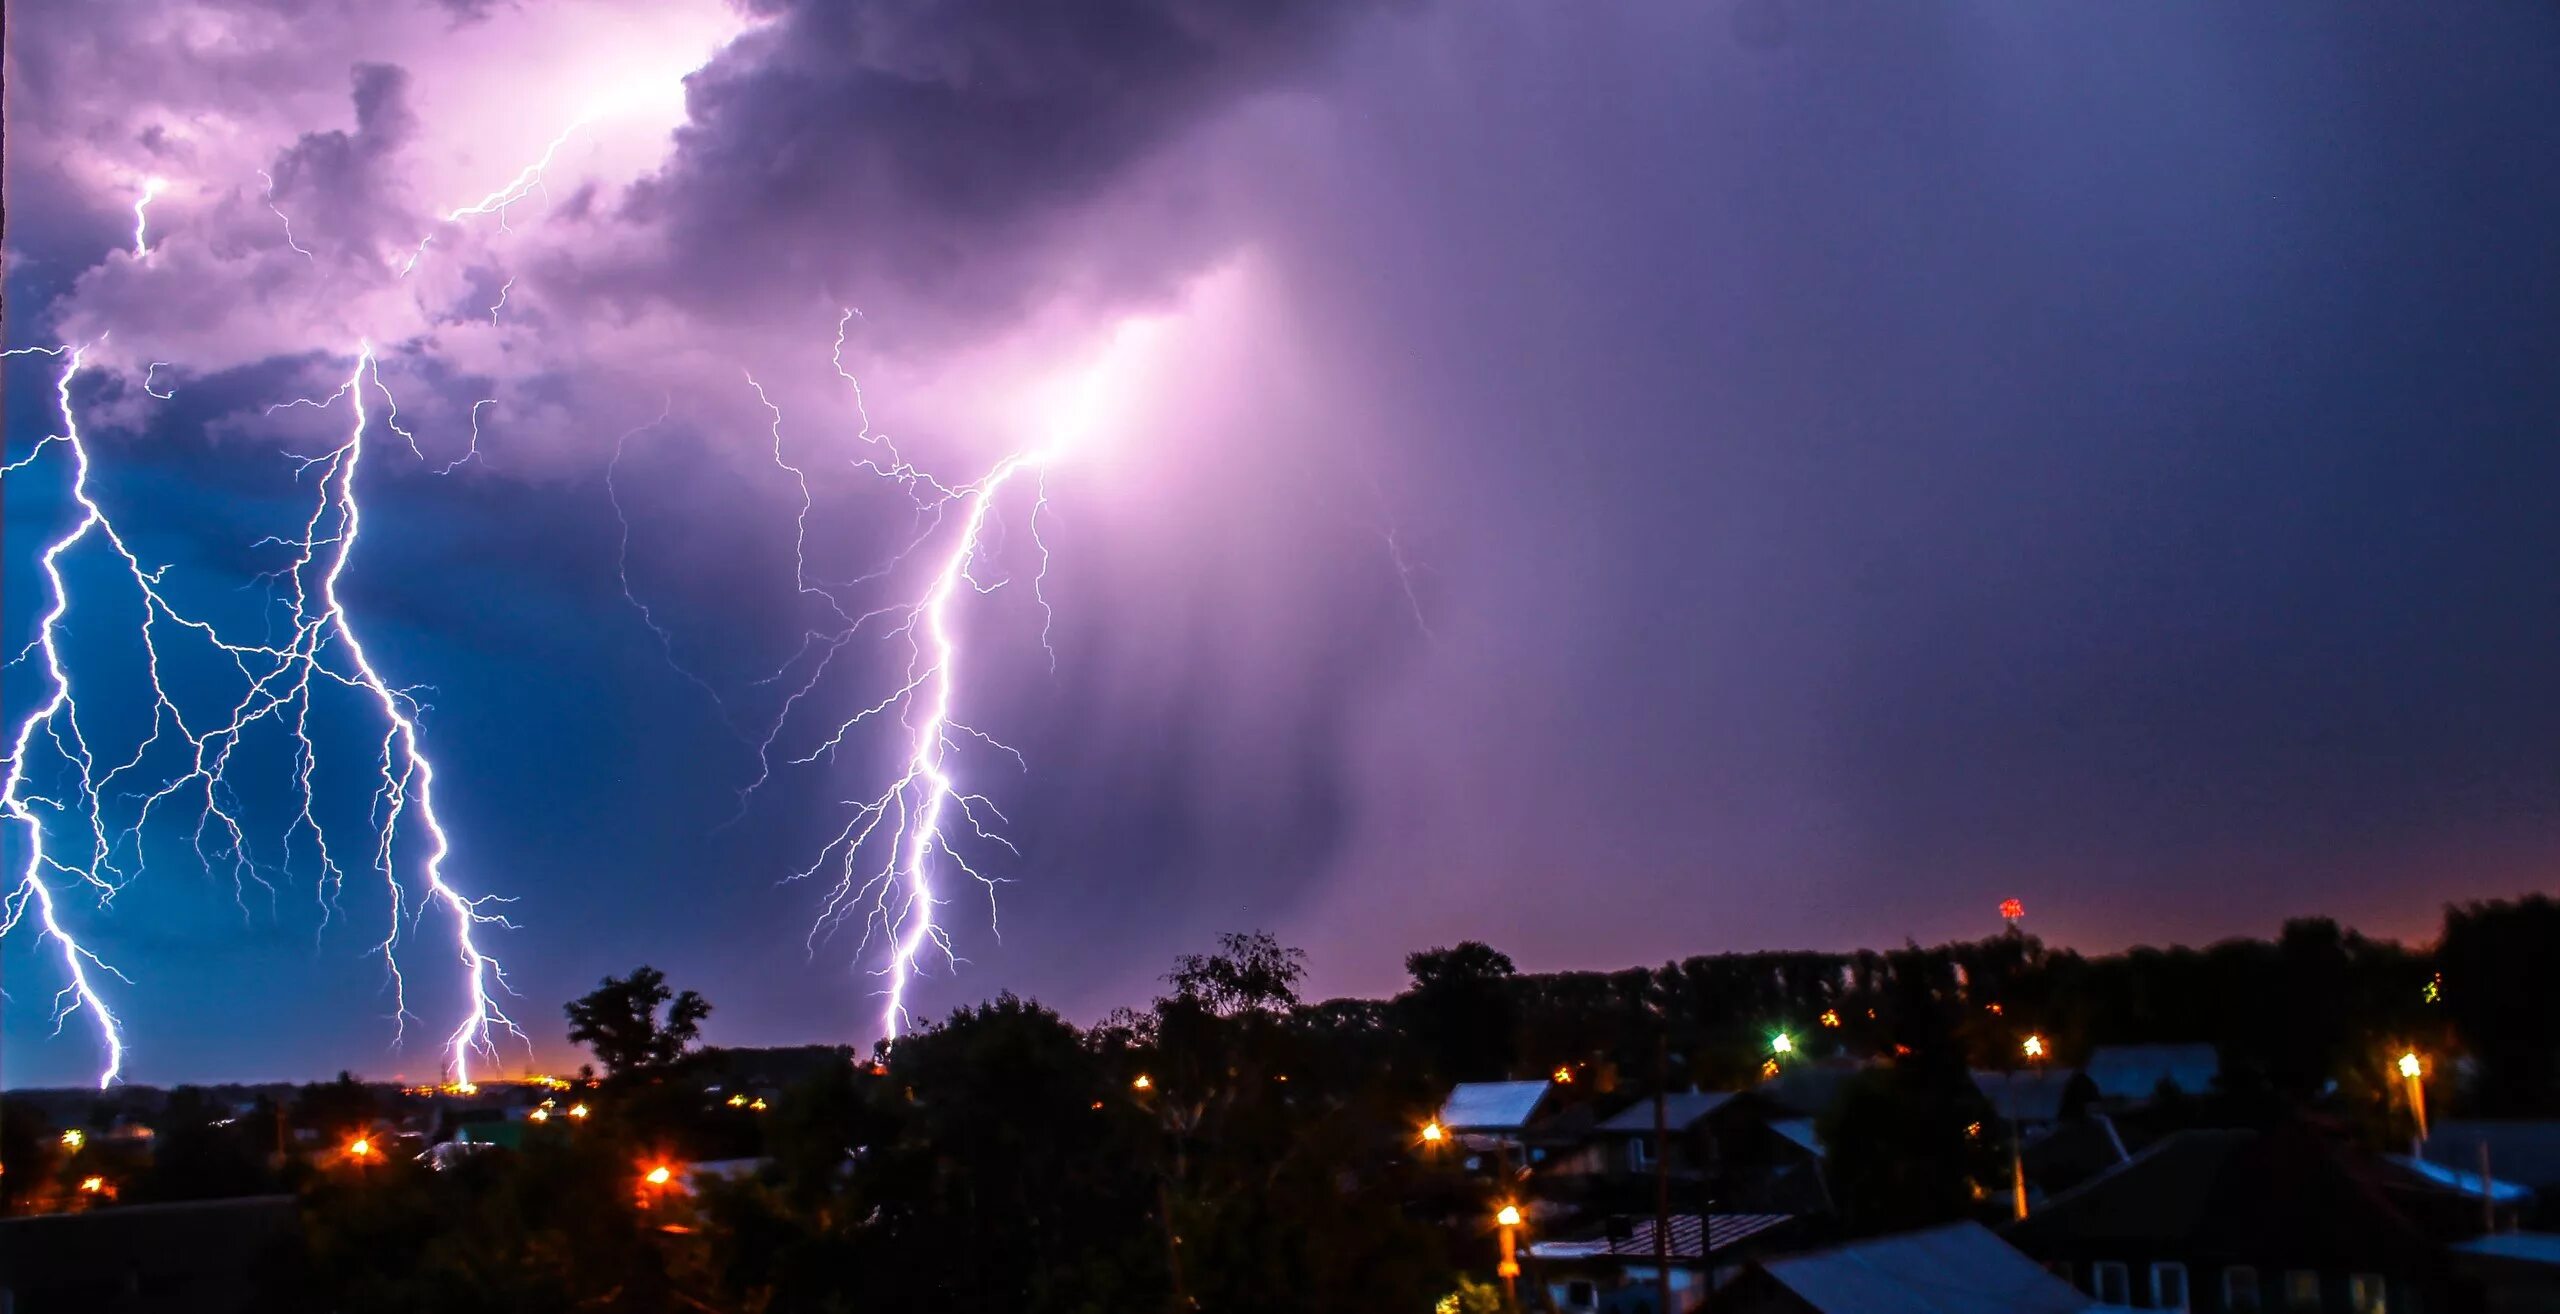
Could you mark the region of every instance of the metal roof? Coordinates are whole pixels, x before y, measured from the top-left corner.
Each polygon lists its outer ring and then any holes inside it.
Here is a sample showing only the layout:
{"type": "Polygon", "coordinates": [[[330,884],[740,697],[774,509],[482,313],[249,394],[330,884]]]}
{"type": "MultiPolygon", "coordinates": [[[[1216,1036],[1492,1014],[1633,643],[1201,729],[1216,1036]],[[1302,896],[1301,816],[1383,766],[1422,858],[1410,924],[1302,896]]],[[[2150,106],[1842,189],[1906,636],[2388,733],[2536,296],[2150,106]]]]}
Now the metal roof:
{"type": "Polygon", "coordinates": [[[1450,1131],[1488,1130],[1516,1130],[1525,1126],[1546,1094],[1551,1084],[1543,1080],[1460,1084],[1455,1086],[1440,1110],[1438,1122],[1450,1131]]]}
{"type": "MultiPolygon", "coordinates": [[[[1646,1260],[1656,1256],[1654,1216],[1628,1215],[1614,1218],[1608,1231],[1596,1238],[1534,1242],[1528,1249],[1532,1258],[1551,1260],[1607,1257],[1646,1260]]],[[[1712,1214],[1706,1227],[1697,1214],[1675,1214],[1670,1217],[1670,1258],[1695,1260],[1703,1257],[1700,1245],[1702,1233],[1707,1236],[1710,1251],[1721,1252],[1747,1238],[1792,1221],[1792,1214],[1712,1214]]]]}
{"type": "Polygon", "coordinates": [[[2087,1297],[1978,1224],[1970,1221],[1761,1263],[1758,1267],[1813,1309],[1828,1314],[2082,1314],[2092,1305],[2087,1297]]]}
{"type": "MultiPolygon", "coordinates": [[[[1663,1097],[1667,1124],[1672,1129],[1685,1129],[1733,1098],[1734,1092],[1684,1091],[1669,1094],[1663,1097]]],[[[1599,1125],[1597,1131],[1612,1134],[1652,1133],[1654,1127],[1654,1099],[1647,1097],[1599,1125]]]]}

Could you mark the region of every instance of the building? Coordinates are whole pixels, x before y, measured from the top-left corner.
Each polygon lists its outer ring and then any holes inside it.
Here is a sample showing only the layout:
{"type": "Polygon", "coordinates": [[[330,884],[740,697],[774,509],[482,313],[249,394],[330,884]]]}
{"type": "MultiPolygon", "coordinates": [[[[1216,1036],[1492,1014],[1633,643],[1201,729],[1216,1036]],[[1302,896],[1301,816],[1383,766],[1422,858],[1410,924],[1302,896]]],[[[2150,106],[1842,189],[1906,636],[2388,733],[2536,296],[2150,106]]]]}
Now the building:
{"type": "Polygon", "coordinates": [[[1667,1238],[1657,1240],[1654,1215],[1612,1215],[1589,1235],[1578,1238],[1538,1241],[1528,1246],[1529,1276],[1558,1314],[1654,1314],[1660,1295],[1660,1276],[1667,1259],[1677,1312],[1696,1308],[1713,1272],[1718,1281],[1736,1270],[1763,1247],[1793,1234],[1795,1219],[1785,1214],[1685,1214],[1671,1215],[1667,1238]]]}
{"type": "Polygon", "coordinates": [[[296,1200],[290,1196],[262,1196],[223,1200],[131,1206],[0,1220],[0,1309],[19,1314],[141,1314],[145,1311],[187,1311],[191,1314],[248,1314],[274,1308],[265,1280],[269,1265],[300,1247],[302,1235],[296,1200]]]}
{"type": "Polygon", "coordinates": [[[2286,1124],[2271,1130],[2188,1131],[2168,1136],[2119,1166],[2056,1196],[2007,1231],[2009,1241],[2102,1304],[2201,1311],[2302,1310],[2365,1314],[2456,1309],[2450,1242],[2481,1231],[2480,1203],[2399,1165],[2332,1143],[2304,1124],[2286,1124]]]}
{"type": "Polygon", "coordinates": [[[1714,1314],[2082,1314],[2092,1306],[2087,1298],[1977,1223],[1965,1222],[1752,1263],[1715,1295],[1714,1314]]]}
{"type": "Polygon", "coordinates": [[[1602,1212],[1651,1209],[1659,1154],[1679,1207],[1716,1211],[1799,1214],[1827,1212],[1830,1200],[1822,1176],[1822,1157],[1809,1119],[1794,1118],[1755,1092],[1677,1092],[1662,1097],[1663,1145],[1657,1147],[1655,1100],[1643,1097],[1596,1125],[1573,1147],[1558,1150],[1541,1171],[1541,1180],[1551,1192],[1579,1197],[1602,1212]]]}

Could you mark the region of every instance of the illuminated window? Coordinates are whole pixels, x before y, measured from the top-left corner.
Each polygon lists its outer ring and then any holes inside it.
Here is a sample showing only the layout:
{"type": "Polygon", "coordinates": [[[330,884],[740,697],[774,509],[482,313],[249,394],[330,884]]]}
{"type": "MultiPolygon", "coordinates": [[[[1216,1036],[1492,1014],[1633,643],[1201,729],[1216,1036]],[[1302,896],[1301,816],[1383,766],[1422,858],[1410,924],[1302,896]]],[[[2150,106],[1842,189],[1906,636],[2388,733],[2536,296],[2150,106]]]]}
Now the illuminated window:
{"type": "Polygon", "coordinates": [[[2236,1314],[2251,1314],[2262,1309],[2261,1291],[2256,1269],[2246,1266],[2231,1266],[2222,1271],[2223,1308],[2236,1314]]]}
{"type": "Polygon", "coordinates": [[[2190,1307],[2187,1269],[2182,1263],[2158,1262],[2151,1266],[2150,1275],[2152,1306],[2159,1309],[2184,1310],[2190,1307]]]}
{"type": "Polygon", "coordinates": [[[2093,1265],[2092,1293],[2100,1304],[2124,1306],[2131,1303],[2130,1284],[2127,1266],[2119,1262],[2102,1261],[2093,1265]]]}
{"type": "Polygon", "coordinates": [[[2319,1276],[2315,1271],[2293,1270],[2286,1274],[2286,1300],[2289,1308],[2297,1310],[2317,1310],[2321,1304],[2321,1285],[2319,1276]]]}
{"type": "Polygon", "coordinates": [[[2388,1306],[2384,1278],[2371,1274],[2353,1274],[2348,1279],[2348,1308],[2355,1314],[2386,1314],[2388,1306]]]}

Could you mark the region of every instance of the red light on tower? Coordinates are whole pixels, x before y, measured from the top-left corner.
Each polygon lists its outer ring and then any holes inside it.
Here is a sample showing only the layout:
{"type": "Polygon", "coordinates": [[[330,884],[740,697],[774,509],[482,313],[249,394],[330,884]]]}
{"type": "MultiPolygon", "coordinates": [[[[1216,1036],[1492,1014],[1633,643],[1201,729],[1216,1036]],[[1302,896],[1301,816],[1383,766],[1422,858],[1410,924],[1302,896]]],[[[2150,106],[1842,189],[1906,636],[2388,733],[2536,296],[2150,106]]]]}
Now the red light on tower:
{"type": "Polygon", "coordinates": [[[2010,898],[2002,901],[1999,906],[2000,915],[2008,922],[2015,923],[2023,918],[2023,902],[2016,898],[2010,898]]]}

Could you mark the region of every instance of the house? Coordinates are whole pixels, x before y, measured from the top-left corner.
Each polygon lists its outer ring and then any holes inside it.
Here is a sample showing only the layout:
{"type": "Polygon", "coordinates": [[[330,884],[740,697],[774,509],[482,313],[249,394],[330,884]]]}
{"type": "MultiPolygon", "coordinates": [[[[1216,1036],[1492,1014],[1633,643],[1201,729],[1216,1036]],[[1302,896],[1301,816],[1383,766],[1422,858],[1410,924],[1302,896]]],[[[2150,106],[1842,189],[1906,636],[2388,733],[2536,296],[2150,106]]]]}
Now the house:
{"type": "Polygon", "coordinates": [[[1471,1172],[1493,1172],[1504,1177],[1547,1159],[1551,1148],[1533,1130],[1552,1111],[1554,1083],[1543,1080],[1460,1083],[1453,1087],[1434,1118],[1434,1124],[1465,1151],[1464,1167],[1471,1172]]]}
{"type": "Polygon", "coordinates": [[[2122,1106],[2148,1102],[2164,1085],[2185,1095],[2200,1096],[2209,1093],[2220,1072],[2219,1054],[2213,1045],[2200,1043],[2098,1046],[2082,1070],[2091,1079],[2099,1098],[2122,1106]]]}
{"type": "Polygon", "coordinates": [[[1977,1223],[1964,1222],[1775,1259],[1754,1261],[1715,1294],[1715,1314],[2082,1314],[2091,1307],[2088,1299],[1977,1223]]]}
{"type": "Polygon", "coordinates": [[[2017,1071],[1976,1070],[1970,1074],[1978,1091],[1997,1114],[2024,1127],[2039,1127],[2056,1123],[2062,1119],[2070,1088],[2081,1075],[2073,1071],[2041,1069],[2017,1071]]]}
{"type": "Polygon", "coordinates": [[[2484,1236],[2454,1246],[2454,1263],[2465,1288],[2485,1314],[2549,1314],[2560,1309],[2560,1233],[2503,1233],[2484,1236]]]}
{"type": "Polygon", "coordinates": [[[1643,1097],[1594,1126],[1574,1146],[1559,1149],[1540,1171],[1543,1189],[1599,1212],[1651,1209],[1658,1166],[1669,1178],[1679,1207],[1794,1214],[1828,1212],[1829,1201],[1810,1119],[1795,1119],[1754,1092],[1688,1092],[1665,1094],[1661,1110],[1667,1144],[1657,1149],[1655,1100],[1643,1097]]]}
{"type": "Polygon", "coordinates": [[[1680,1311],[1696,1308],[1712,1269],[1721,1280],[1768,1242],[1791,1234],[1796,1219],[1784,1214],[1671,1214],[1667,1238],[1657,1240],[1655,1215],[1612,1215],[1591,1234],[1582,1238],[1534,1241],[1528,1248],[1529,1276],[1559,1314],[1653,1314],[1659,1299],[1663,1260],[1670,1261],[1673,1300],[1680,1311]]]}
{"type": "Polygon", "coordinates": [[[2424,1149],[2427,1160],[2472,1172],[2482,1171],[2485,1150],[2487,1175],[2530,1188],[2538,1196],[2540,1211],[2535,1217],[2546,1227],[2560,1229],[2560,1120],[2470,1120],[2450,1119],[2434,1123],[2424,1149]]]}
{"type": "Polygon", "coordinates": [[[2010,1242],[2103,1304],[2202,1311],[2323,1310],[2363,1314],[2452,1308],[2453,1270],[2447,1244],[2468,1213],[2472,1233],[2478,1231],[2479,1204],[2388,1162],[2333,1143],[2298,1122],[2267,1130],[2188,1131],[2166,1137],[2127,1162],[2053,1198],[2006,1231],[2010,1242]]]}

